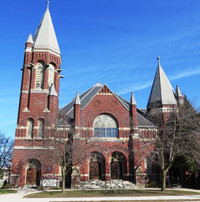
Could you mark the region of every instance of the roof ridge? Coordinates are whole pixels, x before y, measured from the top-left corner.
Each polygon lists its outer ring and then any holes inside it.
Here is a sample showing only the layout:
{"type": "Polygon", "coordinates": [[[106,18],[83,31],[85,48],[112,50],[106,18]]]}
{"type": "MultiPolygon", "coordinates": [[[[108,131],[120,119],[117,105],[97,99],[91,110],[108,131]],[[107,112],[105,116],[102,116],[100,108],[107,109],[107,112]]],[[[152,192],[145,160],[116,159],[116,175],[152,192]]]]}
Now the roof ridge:
{"type": "MultiPolygon", "coordinates": [[[[81,100],[85,98],[96,86],[96,84],[90,88],[84,97],[79,100],[81,100]]],[[[102,84],[101,86],[103,87],[102,84]]],[[[100,85],[99,84],[99,86],[100,86],[100,85]]]]}

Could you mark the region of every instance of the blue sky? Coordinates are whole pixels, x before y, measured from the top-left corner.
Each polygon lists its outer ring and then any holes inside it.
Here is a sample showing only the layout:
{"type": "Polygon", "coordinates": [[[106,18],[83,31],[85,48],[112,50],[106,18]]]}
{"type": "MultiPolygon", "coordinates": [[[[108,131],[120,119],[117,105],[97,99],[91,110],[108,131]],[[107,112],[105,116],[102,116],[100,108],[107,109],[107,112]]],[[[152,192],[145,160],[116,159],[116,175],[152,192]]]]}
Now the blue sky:
{"type": "MultiPolygon", "coordinates": [[[[150,91],[157,65],[156,57],[160,56],[161,64],[174,89],[177,83],[182,92],[187,95],[190,100],[196,100],[196,106],[200,106],[200,4],[200,0],[175,0],[171,1],[161,0],[58,0],[50,0],[50,11],[56,33],[62,56],[62,74],[65,78],[61,80],[60,89],[60,107],[64,106],[75,97],[76,91],[83,92],[98,82],[107,84],[114,92],[118,93],[129,101],[131,91],[133,91],[139,108],[145,108],[149,97],[150,91]]],[[[26,0],[18,1],[1,1],[0,24],[1,29],[0,34],[1,59],[0,78],[0,130],[8,136],[14,138],[17,116],[22,72],[20,70],[23,65],[24,44],[28,37],[29,33],[34,33],[46,9],[46,0],[40,0],[28,1],[26,0]]]]}

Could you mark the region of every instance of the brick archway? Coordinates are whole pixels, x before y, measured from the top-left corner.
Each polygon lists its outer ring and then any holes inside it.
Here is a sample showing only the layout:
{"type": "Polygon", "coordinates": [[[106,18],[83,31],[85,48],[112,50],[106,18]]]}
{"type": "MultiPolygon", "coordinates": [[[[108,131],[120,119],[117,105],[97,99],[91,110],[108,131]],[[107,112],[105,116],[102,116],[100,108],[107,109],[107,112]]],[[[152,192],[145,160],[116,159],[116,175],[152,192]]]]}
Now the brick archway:
{"type": "Polygon", "coordinates": [[[89,167],[89,179],[92,180],[104,180],[105,178],[105,159],[103,155],[101,153],[97,152],[92,152],[90,156],[89,167]]]}
{"type": "Polygon", "coordinates": [[[26,169],[26,185],[29,186],[38,186],[40,185],[41,171],[41,164],[39,160],[35,159],[30,159],[28,162],[26,169]]]}

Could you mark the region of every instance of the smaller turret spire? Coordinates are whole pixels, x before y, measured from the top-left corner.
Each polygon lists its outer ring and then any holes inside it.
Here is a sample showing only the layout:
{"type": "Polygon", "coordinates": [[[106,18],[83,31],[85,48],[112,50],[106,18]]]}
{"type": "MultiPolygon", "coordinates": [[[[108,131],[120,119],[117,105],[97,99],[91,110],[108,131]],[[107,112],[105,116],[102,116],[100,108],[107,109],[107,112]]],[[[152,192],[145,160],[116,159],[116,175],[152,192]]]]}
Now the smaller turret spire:
{"type": "Polygon", "coordinates": [[[181,105],[182,103],[183,105],[183,96],[180,90],[178,85],[176,85],[176,90],[175,95],[177,102],[177,104],[181,105]]]}
{"type": "Polygon", "coordinates": [[[26,43],[30,43],[33,44],[34,43],[33,40],[32,35],[30,33],[26,42],[26,43]]]}
{"type": "Polygon", "coordinates": [[[79,92],[76,93],[75,104],[81,105],[80,96],[79,97],[79,92]]]}
{"type": "Polygon", "coordinates": [[[136,101],[134,96],[133,93],[134,92],[131,92],[131,96],[130,103],[132,105],[136,105],[136,101]]]}
{"type": "Polygon", "coordinates": [[[178,85],[176,85],[176,89],[175,96],[178,97],[183,97],[183,96],[180,90],[178,85]]]}
{"type": "Polygon", "coordinates": [[[54,84],[53,85],[52,83],[51,88],[49,95],[52,96],[57,96],[57,95],[54,84]]]}

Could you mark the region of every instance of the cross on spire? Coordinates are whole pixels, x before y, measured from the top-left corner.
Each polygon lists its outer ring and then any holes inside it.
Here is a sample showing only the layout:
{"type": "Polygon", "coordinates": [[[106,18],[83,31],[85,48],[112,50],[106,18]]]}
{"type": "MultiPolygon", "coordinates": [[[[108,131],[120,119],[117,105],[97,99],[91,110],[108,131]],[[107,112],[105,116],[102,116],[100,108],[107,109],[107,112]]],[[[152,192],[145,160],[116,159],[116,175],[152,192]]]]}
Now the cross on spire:
{"type": "Polygon", "coordinates": [[[49,3],[51,2],[47,1],[47,8],[49,8],[49,3]]]}

